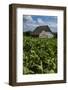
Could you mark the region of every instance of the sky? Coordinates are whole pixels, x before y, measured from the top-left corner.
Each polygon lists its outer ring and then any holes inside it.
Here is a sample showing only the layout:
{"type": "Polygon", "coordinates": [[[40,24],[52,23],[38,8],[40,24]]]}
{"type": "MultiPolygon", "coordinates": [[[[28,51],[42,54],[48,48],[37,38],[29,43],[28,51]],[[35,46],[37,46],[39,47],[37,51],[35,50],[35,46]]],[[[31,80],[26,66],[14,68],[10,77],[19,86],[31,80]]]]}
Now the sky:
{"type": "Polygon", "coordinates": [[[23,15],[23,28],[24,32],[27,31],[33,31],[36,27],[41,26],[48,25],[50,28],[52,32],[57,32],[57,16],[42,16],[36,15],[38,16],[34,15],[23,15]]]}

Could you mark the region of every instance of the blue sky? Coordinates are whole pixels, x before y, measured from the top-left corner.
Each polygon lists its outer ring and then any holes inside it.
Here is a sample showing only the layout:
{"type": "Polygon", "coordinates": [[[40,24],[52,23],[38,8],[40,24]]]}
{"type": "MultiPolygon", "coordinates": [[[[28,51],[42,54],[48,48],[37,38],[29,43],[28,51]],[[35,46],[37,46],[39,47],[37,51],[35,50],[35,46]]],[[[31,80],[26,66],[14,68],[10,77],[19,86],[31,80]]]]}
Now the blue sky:
{"type": "Polygon", "coordinates": [[[48,25],[50,27],[51,31],[56,32],[57,32],[57,16],[40,16],[36,15],[38,16],[34,15],[23,15],[23,25],[24,29],[23,27],[24,31],[32,31],[38,26],[48,25]]]}

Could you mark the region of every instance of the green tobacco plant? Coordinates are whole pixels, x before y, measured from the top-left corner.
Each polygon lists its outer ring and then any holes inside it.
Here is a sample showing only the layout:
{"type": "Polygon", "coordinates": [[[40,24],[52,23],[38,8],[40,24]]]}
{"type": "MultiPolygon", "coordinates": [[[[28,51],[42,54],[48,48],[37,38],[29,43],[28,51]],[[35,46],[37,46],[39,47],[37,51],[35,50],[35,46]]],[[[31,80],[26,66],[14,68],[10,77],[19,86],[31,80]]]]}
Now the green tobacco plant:
{"type": "Polygon", "coordinates": [[[55,38],[40,38],[36,37],[24,36],[23,43],[23,53],[24,51],[23,58],[23,74],[40,74],[53,73],[57,73],[57,39],[55,38]]]}

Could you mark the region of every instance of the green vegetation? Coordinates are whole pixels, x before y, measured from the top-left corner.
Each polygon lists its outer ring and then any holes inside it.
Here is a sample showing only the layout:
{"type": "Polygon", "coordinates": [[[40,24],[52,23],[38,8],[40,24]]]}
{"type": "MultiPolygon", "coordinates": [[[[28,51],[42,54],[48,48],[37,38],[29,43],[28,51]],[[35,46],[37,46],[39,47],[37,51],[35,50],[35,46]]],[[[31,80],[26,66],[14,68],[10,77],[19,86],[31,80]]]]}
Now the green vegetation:
{"type": "Polygon", "coordinates": [[[24,52],[23,57],[23,74],[44,74],[53,73],[57,73],[57,39],[55,38],[41,38],[35,37],[37,38],[33,37],[27,36],[29,37],[25,36],[24,35],[23,44],[24,44],[23,47],[24,52]]]}

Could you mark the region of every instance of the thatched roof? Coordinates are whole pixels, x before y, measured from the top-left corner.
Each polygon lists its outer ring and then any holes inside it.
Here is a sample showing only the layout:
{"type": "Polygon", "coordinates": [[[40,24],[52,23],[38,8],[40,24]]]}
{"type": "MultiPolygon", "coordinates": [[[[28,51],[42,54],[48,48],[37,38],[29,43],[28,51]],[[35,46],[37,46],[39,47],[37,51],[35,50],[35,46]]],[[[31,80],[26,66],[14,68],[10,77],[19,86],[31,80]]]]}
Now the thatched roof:
{"type": "Polygon", "coordinates": [[[52,32],[49,27],[48,25],[46,26],[40,26],[36,27],[36,28],[32,33],[32,35],[38,35],[44,30],[46,32],[51,32],[52,34],[52,32]]]}

